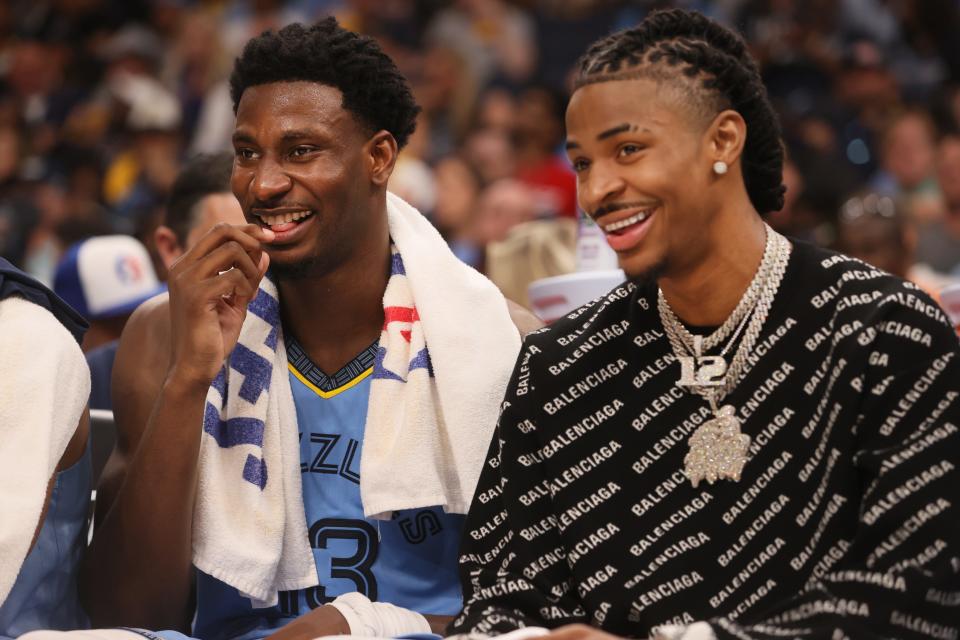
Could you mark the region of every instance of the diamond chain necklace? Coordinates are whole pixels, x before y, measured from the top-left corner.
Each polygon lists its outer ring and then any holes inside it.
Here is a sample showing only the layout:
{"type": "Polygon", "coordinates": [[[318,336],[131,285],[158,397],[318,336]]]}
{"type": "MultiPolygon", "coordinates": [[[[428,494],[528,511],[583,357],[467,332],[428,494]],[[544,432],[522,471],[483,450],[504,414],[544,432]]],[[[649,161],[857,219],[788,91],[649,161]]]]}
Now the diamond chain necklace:
{"type": "Polygon", "coordinates": [[[670,307],[662,291],[658,290],[658,311],[674,354],[681,363],[681,378],[676,384],[707,398],[714,416],[695,431],[688,441],[690,450],[685,459],[685,472],[695,488],[703,478],[712,483],[720,477],[739,481],[750,443],[750,436],[741,433],[740,424],[731,405],[719,406],[720,401],[731,392],[746,373],[747,363],[760,334],[784,275],[791,251],[790,241],[766,225],[766,244],[764,254],[757,272],[737,306],[721,327],[707,338],[690,334],[670,307]],[[732,331],[733,335],[718,356],[709,356],[704,353],[724,340],[732,331]],[[728,366],[725,356],[745,328],[744,335],[728,366]]]}

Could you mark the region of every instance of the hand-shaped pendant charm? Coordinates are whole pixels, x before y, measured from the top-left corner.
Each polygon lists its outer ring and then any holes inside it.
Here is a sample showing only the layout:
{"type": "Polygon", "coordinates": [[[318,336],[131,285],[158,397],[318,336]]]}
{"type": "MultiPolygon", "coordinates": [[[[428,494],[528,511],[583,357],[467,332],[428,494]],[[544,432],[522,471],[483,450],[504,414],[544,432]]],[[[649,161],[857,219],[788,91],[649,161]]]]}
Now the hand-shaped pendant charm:
{"type": "Polygon", "coordinates": [[[685,473],[695,489],[703,478],[712,484],[718,479],[740,480],[742,470],[747,460],[747,454],[751,440],[750,436],[741,433],[739,421],[732,406],[726,405],[715,412],[715,417],[699,427],[688,440],[689,451],[684,459],[685,473]]]}

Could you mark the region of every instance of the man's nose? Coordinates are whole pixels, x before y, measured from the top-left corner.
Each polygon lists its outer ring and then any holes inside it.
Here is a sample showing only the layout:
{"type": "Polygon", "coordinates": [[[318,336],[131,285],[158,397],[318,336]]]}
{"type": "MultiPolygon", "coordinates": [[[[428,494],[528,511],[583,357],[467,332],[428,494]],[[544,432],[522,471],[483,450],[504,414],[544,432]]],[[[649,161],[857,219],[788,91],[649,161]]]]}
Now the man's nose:
{"type": "Polygon", "coordinates": [[[618,198],[623,192],[626,184],[618,172],[605,167],[598,163],[593,166],[586,179],[581,181],[578,186],[578,192],[580,205],[583,210],[591,215],[605,203],[608,203],[618,198]]]}
{"type": "Polygon", "coordinates": [[[257,166],[252,184],[253,195],[258,201],[268,202],[286,193],[291,187],[292,181],[280,163],[265,156],[257,166]]]}

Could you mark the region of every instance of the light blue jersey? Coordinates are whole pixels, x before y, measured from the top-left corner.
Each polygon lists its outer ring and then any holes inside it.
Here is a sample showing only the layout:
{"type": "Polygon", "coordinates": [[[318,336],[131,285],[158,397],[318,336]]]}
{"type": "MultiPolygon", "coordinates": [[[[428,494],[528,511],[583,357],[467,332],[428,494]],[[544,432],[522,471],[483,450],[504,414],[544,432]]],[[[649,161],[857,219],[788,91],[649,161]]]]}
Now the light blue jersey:
{"type": "Polygon", "coordinates": [[[392,520],[380,521],[364,518],[360,497],[359,472],[373,362],[376,354],[375,343],[335,375],[326,376],[312,363],[295,340],[287,345],[291,383],[300,433],[302,491],[309,536],[321,585],[305,590],[281,593],[277,607],[256,610],[233,588],[205,574],[198,573],[195,636],[204,640],[251,639],[264,637],[291,620],[329,602],[341,594],[358,591],[377,601],[388,602],[426,614],[455,615],[462,605],[456,559],[465,516],[447,514],[437,507],[396,512],[392,520]]]}

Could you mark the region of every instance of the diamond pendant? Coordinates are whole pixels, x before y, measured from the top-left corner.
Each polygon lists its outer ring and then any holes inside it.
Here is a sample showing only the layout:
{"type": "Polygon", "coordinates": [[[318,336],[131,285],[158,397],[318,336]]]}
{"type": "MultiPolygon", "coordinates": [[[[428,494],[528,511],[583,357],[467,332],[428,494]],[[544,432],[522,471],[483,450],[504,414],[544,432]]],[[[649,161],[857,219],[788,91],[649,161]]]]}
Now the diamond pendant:
{"type": "Polygon", "coordinates": [[[711,485],[718,479],[740,480],[742,470],[747,460],[747,454],[751,440],[750,436],[740,432],[740,420],[735,416],[734,406],[725,405],[718,410],[714,409],[714,418],[701,425],[688,439],[689,451],[684,460],[685,467],[684,471],[694,488],[705,478],[711,485]]]}
{"type": "Polygon", "coordinates": [[[676,385],[683,387],[716,387],[722,385],[728,368],[726,360],[721,356],[703,356],[702,351],[702,336],[696,335],[694,339],[694,356],[676,356],[681,366],[681,376],[676,385]]]}

